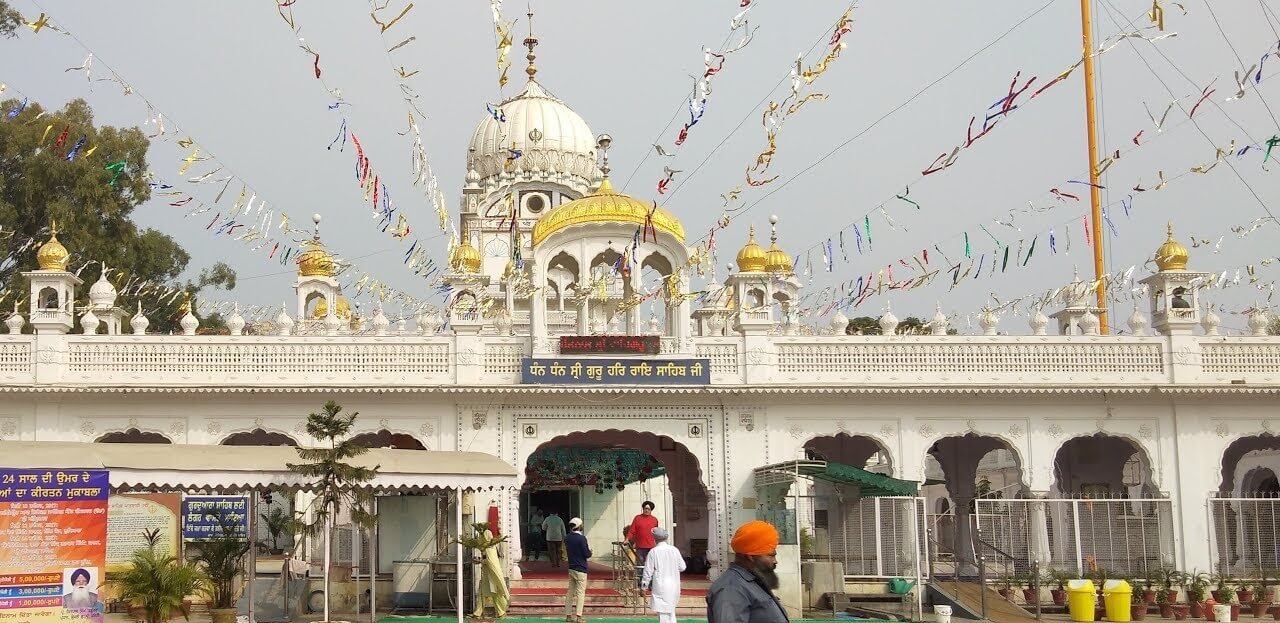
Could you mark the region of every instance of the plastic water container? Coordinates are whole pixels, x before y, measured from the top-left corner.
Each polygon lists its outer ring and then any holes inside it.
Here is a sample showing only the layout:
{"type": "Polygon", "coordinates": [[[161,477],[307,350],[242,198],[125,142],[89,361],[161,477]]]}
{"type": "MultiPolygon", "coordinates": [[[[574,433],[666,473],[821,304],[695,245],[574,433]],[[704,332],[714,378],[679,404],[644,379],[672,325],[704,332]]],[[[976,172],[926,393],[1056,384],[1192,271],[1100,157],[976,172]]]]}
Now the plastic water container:
{"type": "Polygon", "coordinates": [[[1068,581],[1067,585],[1068,601],[1068,609],[1071,620],[1080,623],[1092,623],[1095,619],[1096,589],[1092,581],[1087,579],[1076,579],[1068,581]]]}
{"type": "Polygon", "coordinates": [[[1125,580],[1107,580],[1103,586],[1104,601],[1106,618],[1113,623],[1126,623],[1131,621],[1132,588],[1125,580]]]}
{"type": "Polygon", "coordinates": [[[1225,623],[1233,620],[1231,616],[1231,604],[1216,604],[1212,606],[1213,608],[1213,613],[1215,621],[1225,623]]]}
{"type": "Polygon", "coordinates": [[[948,605],[936,605],[932,608],[934,609],[936,623],[951,623],[952,610],[952,606],[948,605]]]}

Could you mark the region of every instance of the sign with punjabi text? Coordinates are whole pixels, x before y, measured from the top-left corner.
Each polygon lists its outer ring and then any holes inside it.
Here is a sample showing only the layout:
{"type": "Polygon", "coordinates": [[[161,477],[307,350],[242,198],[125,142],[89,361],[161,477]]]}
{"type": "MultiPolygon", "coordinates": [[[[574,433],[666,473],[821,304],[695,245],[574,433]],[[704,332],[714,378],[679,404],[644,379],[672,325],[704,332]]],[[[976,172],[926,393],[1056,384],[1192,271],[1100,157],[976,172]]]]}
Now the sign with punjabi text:
{"type": "Polygon", "coordinates": [[[559,336],[559,354],[564,355],[589,354],[613,354],[656,355],[661,352],[661,336],[591,335],[593,336],[559,336]]]}
{"type": "Polygon", "coordinates": [[[0,469],[0,619],[33,623],[102,623],[104,608],[99,596],[106,560],[109,478],[107,470],[46,469],[0,469]]]}
{"type": "Polygon", "coordinates": [[[521,381],[525,384],[563,384],[586,385],[630,384],[649,385],[705,385],[710,383],[710,361],[706,359],[622,359],[600,358],[585,359],[571,358],[526,358],[522,360],[521,381]]]}
{"type": "Polygon", "coordinates": [[[200,540],[214,538],[223,536],[223,524],[232,527],[234,536],[243,539],[248,539],[249,509],[249,496],[216,496],[188,495],[182,501],[182,532],[184,540],[200,540]]]}

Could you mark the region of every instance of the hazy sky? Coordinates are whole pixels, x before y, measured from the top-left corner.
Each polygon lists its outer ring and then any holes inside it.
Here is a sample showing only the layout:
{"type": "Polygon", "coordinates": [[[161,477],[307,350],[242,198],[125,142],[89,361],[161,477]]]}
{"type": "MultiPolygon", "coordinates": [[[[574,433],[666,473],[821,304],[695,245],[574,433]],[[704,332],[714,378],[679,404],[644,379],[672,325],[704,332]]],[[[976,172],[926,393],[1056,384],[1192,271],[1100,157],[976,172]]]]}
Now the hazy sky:
{"type": "MultiPolygon", "coordinates": [[[[770,213],[781,216],[781,242],[804,272],[807,252],[814,271],[806,292],[820,290],[929,250],[931,268],[942,263],[934,244],[953,260],[963,256],[967,231],[974,259],[987,254],[984,276],[949,291],[949,276],[921,289],[875,298],[847,315],[878,315],[890,301],[897,315],[931,316],[935,300],[966,330],[967,319],[996,293],[1003,301],[1068,282],[1074,266],[1093,274],[1080,216],[1088,211],[1088,187],[1066,182],[1087,178],[1082,70],[1014,112],[945,171],[920,180],[920,171],[964,140],[969,120],[1004,95],[1015,72],[1037,77],[1032,92],[1080,58],[1079,3],[1073,0],[1003,0],[943,2],[868,0],[855,11],[847,50],[812,87],[831,96],[795,114],[780,132],[772,172],[783,176],[773,185],[743,192],[744,206],[774,192],[719,234],[719,266],[731,262],[751,223],[765,231],[770,213]],[[858,255],[852,230],[845,229],[846,263],[836,234],[909,185],[913,205],[896,199],[884,205],[896,229],[877,211],[872,217],[873,249],[858,255]],[[800,172],[1042,7],[1037,15],[817,166],[800,172]],[[988,276],[996,239],[1025,251],[1040,234],[1028,265],[988,276]],[[1053,210],[1016,216],[1016,229],[995,223],[1029,204],[1053,210]],[[828,273],[820,249],[831,236],[838,260],[828,273]],[[1053,200],[1051,187],[1084,200],[1053,200]],[[1056,255],[1046,237],[1055,228],[1056,255]]],[[[276,209],[288,211],[299,226],[318,211],[328,246],[396,287],[428,297],[430,289],[399,262],[407,246],[376,230],[352,175],[354,151],[325,150],[341,123],[304,53],[270,2],[87,2],[14,0],[29,19],[46,10],[95,54],[94,78],[116,72],[276,209]]],[[[1139,181],[1146,188],[1214,160],[1214,145],[1262,143],[1280,128],[1262,102],[1280,58],[1265,60],[1262,83],[1235,102],[1234,72],[1254,64],[1280,40],[1270,0],[1214,3],[1223,37],[1202,0],[1187,0],[1185,17],[1171,2],[1165,8],[1166,31],[1179,34],[1156,43],[1121,44],[1098,61],[1102,152],[1130,149],[1140,129],[1143,143],[1105,172],[1103,198],[1118,235],[1108,235],[1108,266],[1116,270],[1147,261],[1173,219],[1180,240],[1223,238],[1220,250],[1193,248],[1192,268],[1232,271],[1275,253],[1280,230],[1272,223],[1241,239],[1230,230],[1266,215],[1253,193],[1270,204],[1279,194],[1257,151],[1230,160],[1252,191],[1223,163],[1205,175],[1185,175],[1158,192],[1137,193],[1127,217],[1119,203],[1139,181]],[[1196,112],[1194,125],[1176,105],[1158,134],[1144,110],[1145,101],[1158,118],[1171,100],[1161,79],[1190,111],[1207,83],[1218,89],[1196,112]]],[[[701,46],[719,47],[739,2],[542,0],[536,6],[539,80],[583,116],[594,131],[615,137],[610,159],[618,186],[627,181],[656,138],[670,147],[678,126],[659,133],[683,104],[702,62],[701,46]]],[[[691,240],[705,234],[720,214],[720,195],[742,182],[742,172],[764,146],[760,103],[784,95],[783,79],[796,56],[825,36],[846,5],[843,0],[759,0],[750,16],[756,37],[716,75],[706,113],[674,161],[648,157],[625,190],[645,201],[653,197],[664,163],[685,171],[666,207],[683,220],[691,240]]],[[[488,2],[473,1],[421,2],[385,35],[393,44],[413,34],[417,40],[393,54],[395,66],[415,71],[427,151],[455,215],[471,131],[498,98],[488,2]]],[[[424,238],[437,234],[434,213],[411,182],[410,145],[392,64],[365,2],[298,1],[293,7],[304,38],[319,54],[325,82],[340,89],[351,104],[345,115],[398,204],[424,238]]],[[[18,39],[0,41],[0,79],[54,109],[74,96],[88,99],[102,124],[138,125],[150,116],[140,100],[66,68],[80,65],[87,51],[72,37],[24,30],[18,39]]],[[[159,197],[134,212],[139,223],[173,234],[191,253],[193,269],[226,260],[241,276],[236,291],[214,296],[253,305],[291,301],[294,270],[204,229],[212,215],[193,217],[159,197]]],[[[1150,0],[1101,0],[1094,4],[1098,38],[1146,26],[1150,0]]],[[[524,1],[507,0],[506,18],[519,18],[508,97],[523,85],[524,1]]],[[[161,175],[175,180],[185,149],[156,142],[149,163],[161,175]]],[[[1234,312],[1265,296],[1244,286],[1206,294],[1234,312]]],[[[1005,317],[1001,330],[1026,332],[1025,318],[1005,317]]],[[[220,187],[203,185],[190,191],[210,203],[220,187]]],[[[438,263],[444,260],[445,238],[430,238],[438,263]]],[[[1118,302],[1112,321],[1120,324],[1133,307],[1118,302]]],[[[1264,282],[1276,277],[1275,265],[1256,268],[1264,282]]],[[[1244,327],[1244,318],[1223,313],[1225,326],[1244,327]]]]}

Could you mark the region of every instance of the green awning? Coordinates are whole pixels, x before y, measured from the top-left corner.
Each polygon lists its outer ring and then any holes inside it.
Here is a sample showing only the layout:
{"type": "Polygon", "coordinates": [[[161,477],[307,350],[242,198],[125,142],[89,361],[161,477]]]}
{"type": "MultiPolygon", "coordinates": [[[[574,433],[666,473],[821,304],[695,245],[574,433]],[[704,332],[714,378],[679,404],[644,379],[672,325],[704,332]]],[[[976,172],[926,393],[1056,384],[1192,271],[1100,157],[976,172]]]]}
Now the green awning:
{"type": "Polygon", "coordinates": [[[851,484],[859,486],[863,497],[910,496],[916,496],[918,492],[918,482],[901,480],[848,465],[827,461],[824,469],[818,469],[814,466],[800,469],[800,475],[837,484],[851,484]]]}

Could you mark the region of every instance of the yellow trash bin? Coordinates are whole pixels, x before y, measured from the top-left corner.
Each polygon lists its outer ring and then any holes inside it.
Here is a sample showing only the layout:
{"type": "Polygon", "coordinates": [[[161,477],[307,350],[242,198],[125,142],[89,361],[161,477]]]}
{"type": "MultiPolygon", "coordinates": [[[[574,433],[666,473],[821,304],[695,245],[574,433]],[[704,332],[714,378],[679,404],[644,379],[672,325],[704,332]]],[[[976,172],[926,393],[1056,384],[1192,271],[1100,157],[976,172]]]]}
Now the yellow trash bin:
{"type": "Polygon", "coordinates": [[[1125,580],[1106,580],[1103,586],[1103,594],[1106,616],[1108,620],[1114,623],[1126,623],[1131,621],[1132,588],[1125,580]]]}
{"type": "Polygon", "coordinates": [[[1092,581],[1087,579],[1077,579],[1068,581],[1067,585],[1068,601],[1068,607],[1070,618],[1073,622],[1088,623],[1095,621],[1096,599],[1096,589],[1092,581]]]}

